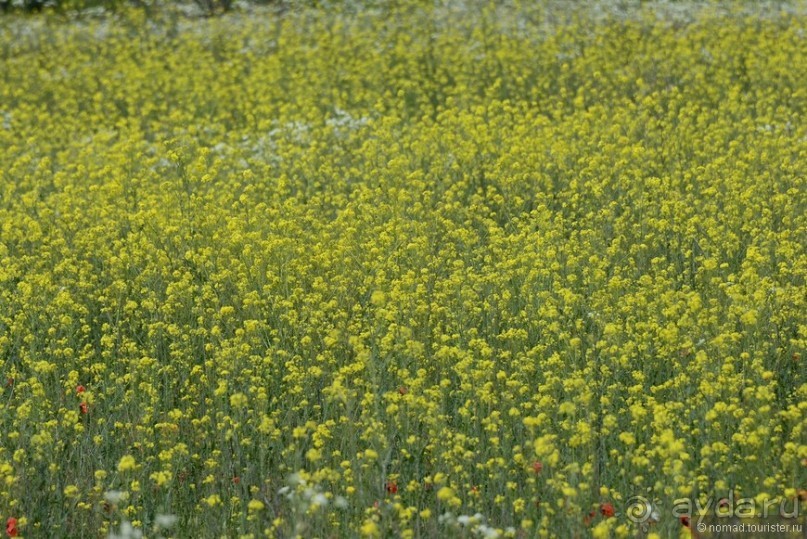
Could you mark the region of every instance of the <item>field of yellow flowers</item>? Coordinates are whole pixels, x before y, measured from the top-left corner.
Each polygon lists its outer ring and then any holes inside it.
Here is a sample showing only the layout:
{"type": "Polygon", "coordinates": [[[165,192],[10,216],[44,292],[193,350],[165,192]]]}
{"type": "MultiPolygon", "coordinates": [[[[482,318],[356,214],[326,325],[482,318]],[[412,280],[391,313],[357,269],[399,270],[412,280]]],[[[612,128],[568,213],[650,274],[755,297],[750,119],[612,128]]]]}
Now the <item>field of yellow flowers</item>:
{"type": "Polygon", "coordinates": [[[689,537],[688,521],[670,512],[675,499],[703,501],[730,496],[785,500],[806,512],[807,431],[807,10],[803,4],[592,4],[584,8],[549,2],[418,1],[239,10],[217,18],[195,18],[173,8],[105,14],[10,16],[0,19],[0,510],[7,537],[689,537]],[[653,513],[637,518],[636,495],[651,501],[653,513]]]}

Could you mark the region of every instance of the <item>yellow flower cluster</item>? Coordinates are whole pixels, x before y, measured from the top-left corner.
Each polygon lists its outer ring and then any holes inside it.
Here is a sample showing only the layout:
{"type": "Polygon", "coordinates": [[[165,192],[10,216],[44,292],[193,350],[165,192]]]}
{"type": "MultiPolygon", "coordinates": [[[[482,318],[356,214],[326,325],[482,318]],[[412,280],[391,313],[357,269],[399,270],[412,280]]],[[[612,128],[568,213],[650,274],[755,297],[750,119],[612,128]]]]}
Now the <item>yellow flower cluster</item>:
{"type": "MultiPolygon", "coordinates": [[[[50,15],[0,18],[0,516],[21,535],[78,537],[114,533],[258,537],[415,537],[636,536],[637,526],[624,512],[625,501],[638,494],[666,502],[682,497],[799,497],[807,485],[807,16],[799,6],[774,12],[718,3],[644,5],[631,10],[606,2],[570,13],[556,2],[410,1],[240,12],[209,19],[189,19],[173,6],[74,19],[50,15]]],[[[674,537],[682,524],[662,510],[651,536],[674,537]]]]}

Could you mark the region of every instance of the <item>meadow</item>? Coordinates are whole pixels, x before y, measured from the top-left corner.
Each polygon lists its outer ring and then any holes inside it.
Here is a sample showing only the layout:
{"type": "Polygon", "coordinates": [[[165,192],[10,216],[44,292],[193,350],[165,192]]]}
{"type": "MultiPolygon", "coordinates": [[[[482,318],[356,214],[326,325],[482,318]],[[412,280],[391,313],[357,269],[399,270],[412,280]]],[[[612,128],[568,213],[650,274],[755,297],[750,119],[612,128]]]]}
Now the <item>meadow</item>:
{"type": "Polygon", "coordinates": [[[241,537],[366,538],[691,537],[693,522],[672,511],[677,500],[780,500],[807,513],[807,7],[804,2],[751,4],[711,2],[554,2],[410,0],[239,8],[219,17],[197,17],[178,7],[0,16],[0,516],[10,537],[241,537]]]}

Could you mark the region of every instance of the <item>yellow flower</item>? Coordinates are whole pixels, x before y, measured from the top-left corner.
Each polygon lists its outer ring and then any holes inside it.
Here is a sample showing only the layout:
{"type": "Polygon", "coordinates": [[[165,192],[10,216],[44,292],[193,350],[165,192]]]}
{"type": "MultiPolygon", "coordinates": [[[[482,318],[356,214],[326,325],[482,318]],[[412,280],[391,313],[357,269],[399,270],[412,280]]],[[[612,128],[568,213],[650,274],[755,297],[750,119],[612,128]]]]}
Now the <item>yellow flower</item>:
{"type": "Polygon", "coordinates": [[[125,473],[136,469],[136,462],[134,458],[130,455],[124,455],[120,460],[118,464],[117,469],[120,473],[125,473]]]}
{"type": "Polygon", "coordinates": [[[217,494],[212,494],[204,499],[203,498],[203,503],[212,508],[222,504],[221,497],[217,494]]]}
{"type": "Polygon", "coordinates": [[[444,486],[438,490],[437,494],[437,498],[441,501],[447,501],[451,499],[454,495],[453,491],[449,486],[444,486]]]}
{"type": "Polygon", "coordinates": [[[230,403],[232,407],[236,409],[245,408],[248,404],[249,401],[247,396],[242,393],[236,393],[230,396],[230,403]]]}
{"type": "Polygon", "coordinates": [[[377,525],[375,521],[368,519],[361,525],[360,532],[363,537],[373,538],[380,537],[380,530],[377,525]]]}

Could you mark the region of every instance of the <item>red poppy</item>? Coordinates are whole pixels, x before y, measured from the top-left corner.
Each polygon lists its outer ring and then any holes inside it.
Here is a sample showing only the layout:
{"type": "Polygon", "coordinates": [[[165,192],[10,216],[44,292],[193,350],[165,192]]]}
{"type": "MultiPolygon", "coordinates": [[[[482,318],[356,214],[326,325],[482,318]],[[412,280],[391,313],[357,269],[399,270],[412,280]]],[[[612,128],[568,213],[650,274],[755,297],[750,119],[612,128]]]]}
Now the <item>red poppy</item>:
{"type": "Polygon", "coordinates": [[[610,518],[615,516],[615,510],[612,504],[608,502],[600,504],[600,513],[606,518],[610,518]]]}
{"type": "Polygon", "coordinates": [[[398,391],[400,395],[405,395],[408,393],[408,389],[404,386],[402,386],[398,388],[398,391]]]}
{"type": "Polygon", "coordinates": [[[596,516],[596,511],[592,510],[587,515],[583,520],[585,526],[590,526],[590,525],[596,516]]]}
{"type": "Polygon", "coordinates": [[[88,404],[85,402],[81,402],[79,406],[80,410],[82,414],[87,414],[89,409],[88,404]]]}
{"type": "Polygon", "coordinates": [[[6,524],[6,532],[9,537],[17,537],[19,533],[17,526],[17,519],[13,517],[8,517],[6,524]]]}
{"type": "Polygon", "coordinates": [[[232,483],[236,485],[240,484],[241,479],[240,478],[239,476],[234,476],[232,479],[232,483]]]}
{"type": "Polygon", "coordinates": [[[76,389],[76,393],[79,394],[80,394],[84,393],[86,389],[85,388],[83,385],[77,385],[76,389]]]}
{"type": "Polygon", "coordinates": [[[398,490],[398,487],[396,482],[392,481],[385,483],[385,488],[387,493],[392,495],[397,494],[398,490]]]}
{"type": "Polygon", "coordinates": [[[539,461],[535,461],[532,465],[532,469],[535,474],[540,474],[543,468],[543,464],[539,461]]]}
{"type": "Polygon", "coordinates": [[[690,517],[686,515],[682,515],[679,519],[682,525],[683,526],[689,528],[690,526],[690,517]]]}

